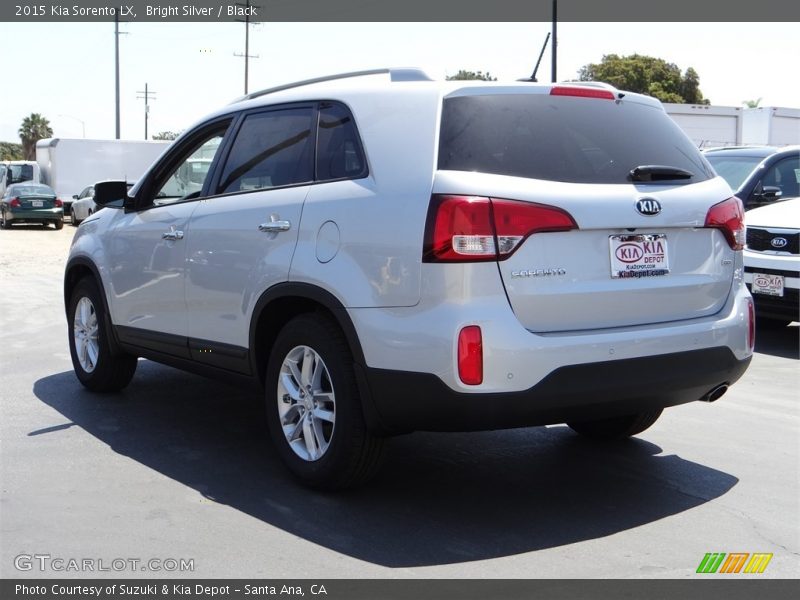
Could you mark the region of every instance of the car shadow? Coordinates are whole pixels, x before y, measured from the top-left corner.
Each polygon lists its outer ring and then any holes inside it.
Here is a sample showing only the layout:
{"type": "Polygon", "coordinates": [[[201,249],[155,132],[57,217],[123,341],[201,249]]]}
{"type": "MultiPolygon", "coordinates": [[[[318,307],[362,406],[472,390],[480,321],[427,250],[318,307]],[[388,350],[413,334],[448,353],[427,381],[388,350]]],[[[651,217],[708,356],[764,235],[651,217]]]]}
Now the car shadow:
{"type": "Polygon", "coordinates": [[[755,352],[783,358],[800,359],[800,327],[796,324],[783,327],[757,326],[756,336],[755,352]]]}
{"type": "Polygon", "coordinates": [[[143,360],[129,388],[118,394],[98,396],[83,390],[70,371],[46,377],[34,383],[35,395],[70,421],[59,426],[46,421],[28,436],[53,436],[77,425],[120,454],[198,491],[211,501],[231,507],[306,540],[351,557],[389,567],[413,567],[448,564],[502,557],[608,536],[689,510],[727,493],[739,481],[734,476],[675,456],[642,439],[599,445],[581,439],[564,426],[466,434],[417,433],[389,440],[384,467],[376,479],[360,489],[335,494],[314,492],[299,486],[282,466],[267,437],[259,396],[143,360]]]}

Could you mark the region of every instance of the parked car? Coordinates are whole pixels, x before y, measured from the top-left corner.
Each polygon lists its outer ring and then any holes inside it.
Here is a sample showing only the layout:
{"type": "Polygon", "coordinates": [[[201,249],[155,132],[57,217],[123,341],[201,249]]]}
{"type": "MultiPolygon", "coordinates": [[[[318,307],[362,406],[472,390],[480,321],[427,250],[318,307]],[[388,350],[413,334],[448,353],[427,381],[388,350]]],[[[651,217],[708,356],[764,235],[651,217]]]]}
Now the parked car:
{"type": "Polygon", "coordinates": [[[8,186],[0,202],[0,228],[9,229],[13,224],[22,223],[39,223],[45,226],[52,223],[57,230],[63,229],[63,203],[49,186],[27,182],[8,186]]]}
{"type": "Polygon", "coordinates": [[[69,210],[70,212],[71,222],[73,226],[77,226],[82,221],[95,212],[97,208],[93,200],[94,192],[94,185],[84,188],[79,195],[73,195],[73,201],[69,210]]]}
{"type": "Polygon", "coordinates": [[[116,391],[130,383],[140,357],[263,389],[271,437],[284,464],[307,485],[337,489],[365,480],[376,468],[385,436],[414,431],[484,430],[565,422],[583,436],[602,439],[634,436],[652,425],[665,407],[698,400],[715,401],[746,371],[754,344],[754,306],[742,278],[743,214],[741,203],[655,99],[599,84],[554,84],[433,81],[419,71],[386,69],[312,80],[253,93],[217,111],[186,131],[127,194],[124,182],[97,182],[92,227],[78,227],[66,267],[64,295],[72,360],[78,381],[94,392],[116,391]],[[191,192],[181,182],[182,174],[201,157],[212,159],[191,192]]]}
{"type": "Polygon", "coordinates": [[[743,203],[746,210],[769,204],[782,198],[794,197],[800,195],[800,147],[796,146],[785,147],[780,149],[772,146],[753,146],[709,149],[705,151],[705,156],[719,175],[726,179],[743,203]]]}
{"type": "Polygon", "coordinates": [[[744,254],[745,280],[754,298],[757,317],[766,324],[782,326],[800,319],[800,197],[780,201],[748,212],[746,216],[746,245],[744,254]]]}

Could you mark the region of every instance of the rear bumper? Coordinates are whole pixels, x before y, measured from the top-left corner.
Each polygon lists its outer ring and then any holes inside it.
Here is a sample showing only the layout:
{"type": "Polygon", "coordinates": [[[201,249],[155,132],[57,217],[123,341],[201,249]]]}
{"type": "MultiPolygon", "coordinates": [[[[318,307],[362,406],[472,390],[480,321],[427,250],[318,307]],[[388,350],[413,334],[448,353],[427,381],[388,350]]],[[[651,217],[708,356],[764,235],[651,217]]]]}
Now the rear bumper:
{"type": "Polygon", "coordinates": [[[515,392],[474,394],[455,391],[433,374],[370,368],[366,369],[366,377],[378,421],[377,428],[389,434],[418,430],[439,431],[475,431],[561,423],[573,420],[585,420],[637,413],[699,400],[719,385],[731,385],[739,379],[748,367],[751,357],[739,360],[727,346],[675,353],[561,367],[527,390],[515,392]]]}
{"type": "Polygon", "coordinates": [[[27,209],[12,209],[5,214],[8,221],[32,221],[53,220],[51,221],[63,220],[63,208],[57,208],[27,209]]]}

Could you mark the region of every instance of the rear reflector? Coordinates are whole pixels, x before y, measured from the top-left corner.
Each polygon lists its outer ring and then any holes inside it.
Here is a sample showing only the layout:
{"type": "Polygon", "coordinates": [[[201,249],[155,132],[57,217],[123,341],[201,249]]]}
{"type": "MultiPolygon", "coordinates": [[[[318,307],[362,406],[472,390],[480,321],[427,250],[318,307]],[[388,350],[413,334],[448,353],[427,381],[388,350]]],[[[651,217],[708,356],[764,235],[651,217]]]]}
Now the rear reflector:
{"type": "Polygon", "coordinates": [[[756,331],[756,324],[755,317],[754,304],[752,299],[748,299],[748,346],[751,352],[754,350],[755,339],[756,331]]]}
{"type": "Polygon", "coordinates": [[[478,385],[482,383],[483,376],[482,336],[480,327],[475,325],[462,328],[458,337],[458,366],[459,378],[464,384],[471,385],[478,385]]]}
{"type": "Polygon", "coordinates": [[[734,196],[711,207],[707,214],[705,222],[705,227],[710,228],[717,228],[723,233],[730,247],[734,250],[743,250],[745,243],[744,211],[741,201],[734,196]]]}
{"type": "Polygon", "coordinates": [[[589,87],[584,87],[556,86],[551,89],[550,95],[557,96],[571,96],[587,98],[607,99],[614,100],[615,98],[614,94],[609,90],[589,87]]]}
{"type": "Polygon", "coordinates": [[[556,207],[521,201],[468,196],[434,195],[431,200],[425,231],[423,254],[423,262],[470,262],[503,260],[509,257],[529,235],[544,232],[566,231],[577,228],[575,221],[568,213],[556,207]]]}

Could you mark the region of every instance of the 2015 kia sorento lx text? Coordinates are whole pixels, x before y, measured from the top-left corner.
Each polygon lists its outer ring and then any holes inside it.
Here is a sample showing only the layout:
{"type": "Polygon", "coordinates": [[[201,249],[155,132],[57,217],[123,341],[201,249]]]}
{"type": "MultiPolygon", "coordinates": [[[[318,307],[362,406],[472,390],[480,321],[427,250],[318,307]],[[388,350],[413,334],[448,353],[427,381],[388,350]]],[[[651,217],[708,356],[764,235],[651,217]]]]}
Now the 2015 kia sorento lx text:
{"type": "Polygon", "coordinates": [[[654,99],[599,84],[555,84],[434,81],[415,69],[383,69],[316,79],[251,94],[209,116],[183,134],[127,193],[124,182],[98,183],[94,200],[104,208],[85,220],[76,232],[66,269],[64,290],[72,361],[80,383],[97,392],[120,390],[132,380],[139,356],[206,375],[247,382],[264,391],[270,434],[283,461],[305,484],[339,489],[365,480],[376,468],[385,436],[418,430],[484,430],[566,422],[578,433],[597,438],[632,436],[652,425],[665,407],[698,400],[716,400],[748,368],[754,341],[753,304],[742,278],[743,215],[741,203],[654,99]]]}

